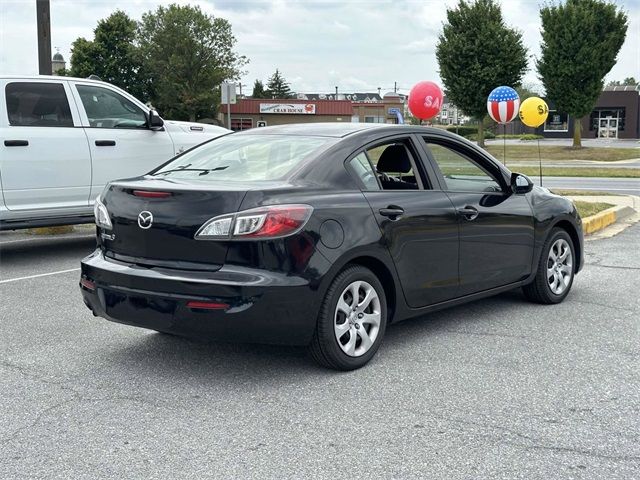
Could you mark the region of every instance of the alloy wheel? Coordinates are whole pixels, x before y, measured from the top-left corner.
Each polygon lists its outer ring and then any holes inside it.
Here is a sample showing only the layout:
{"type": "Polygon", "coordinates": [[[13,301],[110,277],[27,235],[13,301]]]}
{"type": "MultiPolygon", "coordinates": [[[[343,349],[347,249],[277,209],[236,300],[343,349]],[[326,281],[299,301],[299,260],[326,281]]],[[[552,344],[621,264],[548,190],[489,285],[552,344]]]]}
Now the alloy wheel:
{"type": "Polygon", "coordinates": [[[374,287],[365,281],[354,281],[346,287],[339,298],[334,315],[334,330],[336,339],[343,352],[352,357],[358,357],[363,355],[372,347],[379,333],[381,318],[381,305],[379,296],[374,287]]]}
{"type": "Polygon", "coordinates": [[[573,274],[572,254],[570,245],[565,239],[561,238],[553,243],[549,251],[547,263],[547,280],[550,290],[556,295],[561,295],[570,286],[573,274]]]}

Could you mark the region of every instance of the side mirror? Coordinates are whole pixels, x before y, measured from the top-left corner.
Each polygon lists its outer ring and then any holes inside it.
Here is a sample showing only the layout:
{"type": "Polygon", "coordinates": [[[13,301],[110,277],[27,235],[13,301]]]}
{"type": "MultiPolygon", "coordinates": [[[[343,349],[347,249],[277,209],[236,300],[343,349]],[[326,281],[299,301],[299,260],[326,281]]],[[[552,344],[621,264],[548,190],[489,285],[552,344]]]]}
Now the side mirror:
{"type": "Polygon", "coordinates": [[[524,194],[528,193],[532,191],[534,185],[532,181],[525,175],[517,173],[512,173],[511,180],[511,186],[513,193],[518,194],[524,194]]]}
{"type": "Polygon", "coordinates": [[[162,119],[155,110],[150,110],[148,114],[148,125],[151,130],[158,130],[162,128],[164,124],[164,122],[162,119]]]}

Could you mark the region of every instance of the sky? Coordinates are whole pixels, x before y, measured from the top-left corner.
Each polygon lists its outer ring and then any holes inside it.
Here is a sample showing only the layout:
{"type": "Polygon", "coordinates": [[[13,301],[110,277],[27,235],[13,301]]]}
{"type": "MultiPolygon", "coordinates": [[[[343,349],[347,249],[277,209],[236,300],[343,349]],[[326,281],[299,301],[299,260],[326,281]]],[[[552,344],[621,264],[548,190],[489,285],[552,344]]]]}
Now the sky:
{"type": "MultiPolygon", "coordinates": [[[[183,0],[51,0],[52,51],[59,50],[67,61],[70,57],[71,44],[78,37],[92,38],[96,22],[120,8],[135,19],[141,19],[142,13],[170,3],[199,5],[206,13],[229,20],[237,40],[236,51],[250,59],[242,80],[244,92],[251,93],[255,78],[265,81],[278,67],[294,91],[308,93],[322,92],[332,93],[337,85],[340,92],[376,92],[379,87],[383,93],[392,90],[396,81],[399,93],[407,93],[414,84],[423,80],[440,82],[435,52],[437,38],[446,17],[446,7],[455,5],[456,0],[348,0],[334,1],[276,0],[183,0]]],[[[0,74],[37,74],[37,48],[35,0],[0,0],[0,74]]],[[[539,5],[544,0],[502,0],[502,9],[507,24],[520,30],[530,55],[529,70],[523,79],[526,85],[540,91],[541,87],[534,68],[534,59],[539,53],[540,34],[539,5]]],[[[617,64],[606,78],[618,80],[631,76],[640,78],[640,0],[624,0],[616,2],[629,15],[629,28],[617,64]]]]}

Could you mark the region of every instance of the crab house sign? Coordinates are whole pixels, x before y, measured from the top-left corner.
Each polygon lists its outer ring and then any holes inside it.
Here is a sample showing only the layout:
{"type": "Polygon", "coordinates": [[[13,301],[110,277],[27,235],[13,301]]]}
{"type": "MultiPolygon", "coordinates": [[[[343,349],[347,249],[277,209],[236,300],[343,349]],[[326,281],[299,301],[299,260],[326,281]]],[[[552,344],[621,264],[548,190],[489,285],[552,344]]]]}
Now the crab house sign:
{"type": "Polygon", "coordinates": [[[288,104],[280,103],[276,104],[268,103],[260,103],[260,114],[316,114],[316,105],[312,103],[304,104],[288,104]]]}

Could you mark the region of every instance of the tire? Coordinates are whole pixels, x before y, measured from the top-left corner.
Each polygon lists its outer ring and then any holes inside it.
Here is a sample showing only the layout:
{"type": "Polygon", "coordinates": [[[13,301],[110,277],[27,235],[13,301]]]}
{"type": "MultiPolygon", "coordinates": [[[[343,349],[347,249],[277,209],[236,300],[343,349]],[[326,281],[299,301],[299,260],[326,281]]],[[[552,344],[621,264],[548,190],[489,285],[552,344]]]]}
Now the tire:
{"type": "MultiPolygon", "coordinates": [[[[566,231],[560,228],[554,228],[550,233],[543,247],[534,279],[531,283],[523,287],[524,294],[530,301],[543,304],[556,304],[562,302],[566,297],[571,289],[575,275],[575,247],[571,238],[566,231]],[[564,263],[560,260],[560,267],[557,261],[551,258],[555,255],[560,258],[558,247],[568,246],[570,254],[565,259],[564,263]]],[[[567,250],[562,249],[562,254],[567,250]]]]}
{"type": "Polygon", "coordinates": [[[383,286],[373,272],[362,266],[350,265],[338,274],[328,289],[320,309],[315,332],[309,348],[311,355],[317,363],[325,367],[345,371],[357,369],[365,365],[375,354],[383,340],[387,322],[387,305],[383,286]],[[354,291],[358,291],[358,301],[354,312],[353,308],[354,291]]]}

